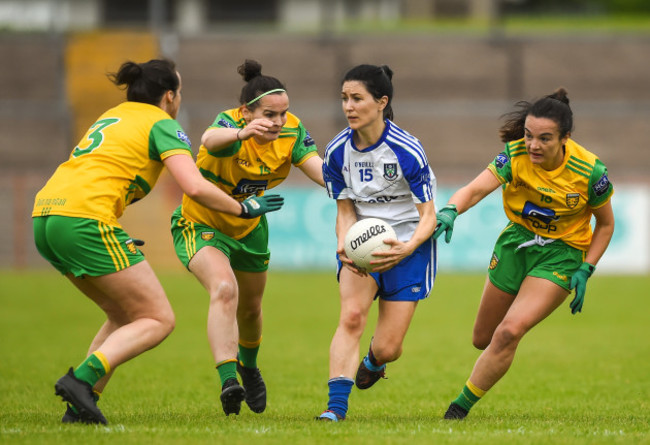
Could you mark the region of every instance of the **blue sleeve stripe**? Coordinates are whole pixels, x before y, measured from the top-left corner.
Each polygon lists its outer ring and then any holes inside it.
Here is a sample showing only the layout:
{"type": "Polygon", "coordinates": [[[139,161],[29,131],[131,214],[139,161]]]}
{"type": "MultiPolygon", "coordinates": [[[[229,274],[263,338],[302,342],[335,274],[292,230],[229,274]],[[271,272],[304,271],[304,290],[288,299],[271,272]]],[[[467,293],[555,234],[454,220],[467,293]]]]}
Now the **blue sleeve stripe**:
{"type": "Polygon", "coordinates": [[[328,162],[328,159],[332,152],[335,151],[342,142],[345,142],[349,133],[349,127],[348,127],[335,136],[327,145],[325,151],[325,162],[328,162]]]}
{"type": "Polygon", "coordinates": [[[392,131],[396,128],[392,126],[386,139],[386,140],[392,143],[392,145],[398,145],[409,153],[415,158],[416,158],[420,168],[424,168],[428,164],[426,160],[426,156],[420,143],[412,135],[401,134],[396,131],[392,131]]]}

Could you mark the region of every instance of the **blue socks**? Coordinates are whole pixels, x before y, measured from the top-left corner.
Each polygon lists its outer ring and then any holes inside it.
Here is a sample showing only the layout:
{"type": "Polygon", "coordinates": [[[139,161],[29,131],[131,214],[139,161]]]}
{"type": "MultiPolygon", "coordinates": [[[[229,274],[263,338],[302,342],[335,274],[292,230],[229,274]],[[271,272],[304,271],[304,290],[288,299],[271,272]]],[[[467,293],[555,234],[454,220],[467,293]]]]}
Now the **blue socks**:
{"type": "Polygon", "coordinates": [[[346,416],[348,408],[348,400],[354,382],[352,379],[345,377],[336,377],[338,378],[333,378],[328,381],[329,393],[328,410],[338,414],[343,420],[346,416]]]}
{"type": "Polygon", "coordinates": [[[381,366],[377,366],[373,364],[372,360],[370,359],[368,355],[364,357],[363,362],[366,368],[374,372],[378,372],[384,369],[386,365],[382,364],[381,366]]]}

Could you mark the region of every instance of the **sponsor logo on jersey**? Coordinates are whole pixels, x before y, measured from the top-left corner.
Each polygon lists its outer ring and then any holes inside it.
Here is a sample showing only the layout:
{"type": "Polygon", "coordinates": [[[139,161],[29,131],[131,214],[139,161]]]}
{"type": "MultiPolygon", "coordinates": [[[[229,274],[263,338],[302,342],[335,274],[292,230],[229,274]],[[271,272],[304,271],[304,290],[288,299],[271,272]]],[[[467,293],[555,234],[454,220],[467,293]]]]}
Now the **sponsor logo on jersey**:
{"type": "Polygon", "coordinates": [[[391,181],[396,179],[398,175],[397,172],[397,164],[395,163],[385,163],[384,166],[384,178],[387,180],[391,180],[391,181]]]}
{"type": "Polygon", "coordinates": [[[578,193],[570,193],[566,195],[566,203],[568,207],[572,209],[577,206],[578,202],[579,202],[580,194],[578,193]]]}
{"type": "Polygon", "coordinates": [[[250,195],[257,194],[267,189],[268,185],[268,180],[257,180],[241,179],[237,185],[232,191],[232,195],[250,195]]]}
{"type": "Polygon", "coordinates": [[[546,208],[541,207],[534,204],[529,201],[527,201],[524,206],[522,214],[523,217],[529,219],[537,219],[547,224],[553,221],[557,221],[559,218],[556,214],[554,210],[546,208]]]}
{"type": "Polygon", "coordinates": [[[509,159],[507,155],[506,154],[502,152],[496,156],[495,161],[494,161],[497,168],[499,169],[503,168],[504,165],[508,163],[509,159]]]}
{"type": "Polygon", "coordinates": [[[388,202],[396,200],[400,198],[399,196],[380,196],[376,198],[362,199],[355,199],[354,202],[377,203],[388,203],[388,202]]]}
{"type": "Polygon", "coordinates": [[[202,232],[201,235],[201,239],[205,241],[209,241],[213,239],[215,235],[215,232],[209,231],[211,232],[202,232]]]}
{"type": "Polygon", "coordinates": [[[303,144],[305,147],[309,147],[314,145],[315,143],[313,139],[310,135],[308,131],[307,131],[306,135],[303,140],[303,144]]]}
{"type": "Polygon", "coordinates": [[[189,138],[183,131],[179,130],[177,130],[176,133],[178,139],[186,144],[191,147],[191,142],[189,138]]]}
{"type": "Polygon", "coordinates": [[[609,189],[610,185],[610,183],[606,174],[602,174],[604,175],[592,186],[592,188],[594,192],[597,196],[601,196],[605,194],[609,189]]]}
{"type": "Polygon", "coordinates": [[[499,260],[495,253],[493,253],[489,266],[489,270],[493,270],[497,267],[499,260]]]}
{"type": "Polygon", "coordinates": [[[538,206],[528,201],[527,201],[524,206],[522,213],[521,218],[530,220],[533,227],[540,230],[543,230],[549,233],[557,231],[557,226],[552,222],[559,220],[560,217],[556,215],[554,210],[538,206]]]}
{"type": "Polygon", "coordinates": [[[236,128],[231,123],[224,119],[220,119],[217,123],[217,126],[228,128],[236,128]]]}

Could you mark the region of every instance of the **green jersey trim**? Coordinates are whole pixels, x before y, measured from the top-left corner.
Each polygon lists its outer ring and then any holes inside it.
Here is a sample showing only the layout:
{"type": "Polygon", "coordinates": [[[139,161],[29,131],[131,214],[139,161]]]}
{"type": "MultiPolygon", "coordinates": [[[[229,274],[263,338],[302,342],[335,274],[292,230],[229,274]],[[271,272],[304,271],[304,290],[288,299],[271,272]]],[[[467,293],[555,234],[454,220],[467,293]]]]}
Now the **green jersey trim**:
{"type": "MultiPolygon", "coordinates": [[[[236,121],[227,113],[223,112],[218,114],[213,123],[208,129],[213,128],[243,128],[246,124],[245,120],[243,117],[236,121]]],[[[211,151],[206,147],[207,153],[213,157],[220,158],[232,157],[239,151],[242,145],[242,141],[237,140],[230,145],[215,151],[211,151]]]]}
{"type": "Polygon", "coordinates": [[[313,140],[300,120],[298,127],[293,130],[296,132],[296,142],[294,145],[292,152],[292,164],[299,165],[308,154],[313,152],[317,153],[317,148],[313,140]]]}
{"type": "Polygon", "coordinates": [[[215,174],[208,170],[202,168],[198,168],[203,177],[215,184],[224,184],[228,186],[229,187],[235,187],[235,185],[225,180],[220,176],[215,175],[215,174]]]}
{"type": "Polygon", "coordinates": [[[149,138],[149,159],[157,161],[161,161],[161,155],[167,151],[171,150],[184,149],[192,154],[190,141],[180,125],[176,120],[170,119],[163,119],[154,124],[150,131],[149,138]]]}
{"type": "Polygon", "coordinates": [[[600,159],[596,159],[589,181],[589,205],[595,208],[601,207],[603,205],[610,199],[614,191],[613,187],[608,178],[608,171],[606,167],[600,159]]]}
{"type": "Polygon", "coordinates": [[[593,170],[593,166],[588,163],[573,156],[570,156],[566,164],[566,168],[586,178],[589,178],[593,170]]]}

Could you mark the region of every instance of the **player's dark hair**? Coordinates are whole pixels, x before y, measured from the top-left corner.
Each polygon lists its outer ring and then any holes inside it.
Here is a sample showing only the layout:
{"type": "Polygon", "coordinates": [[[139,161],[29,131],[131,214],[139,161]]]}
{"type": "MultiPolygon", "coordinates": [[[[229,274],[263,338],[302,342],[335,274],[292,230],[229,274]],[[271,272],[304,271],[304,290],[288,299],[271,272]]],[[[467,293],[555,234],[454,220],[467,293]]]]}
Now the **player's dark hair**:
{"type": "Polygon", "coordinates": [[[108,74],[109,79],[116,85],[120,87],[125,84],[127,100],[131,101],[151,104],[157,106],[166,92],[170,90],[176,94],[178,90],[180,83],[175,64],[173,61],[165,59],[155,59],[142,63],[136,63],[132,61],[128,61],[122,64],[117,72],[108,74]]]}
{"type": "Polygon", "coordinates": [[[501,116],[506,119],[499,131],[500,139],[504,142],[512,141],[522,138],[525,133],[524,127],[526,117],[529,115],[539,118],[547,118],[553,120],[558,126],[560,139],[564,137],[573,130],[573,114],[568,102],[567,91],[563,88],[559,88],[555,92],[540,99],[532,103],[525,101],[516,102],[515,106],[516,110],[501,116]]]}
{"type": "Polygon", "coordinates": [[[385,119],[393,120],[392,100],[393,96],[393,88],[392,81],[393,71],[386,65],[379,66],[366,64],[361,64],[349,70],[345,75],[342,81],[342,84],[348,81],[358,81],[363,83],[370,94],[377,100],[381,99],[385,95],[388,99],[387,105],[383,111],[383,115],[385,119]]]}
{"type": "MultiPolygon", "coordinates": [[[[262,75],[262,66],[259,62],[250,59],[246,59],[243,64],[238,67],[237,71],[242,77],[246,83],[242,89],[239,100],[241,104],[247,104],[248,109],[252,111],[260,105],[259,101],[251,102],[260,95],[272,90],[279,89],[286,90],[285,86],[277,78],[270,76],[262,75]]],[[[282,93],[278,90],[277,94],[282,93]]]]}

